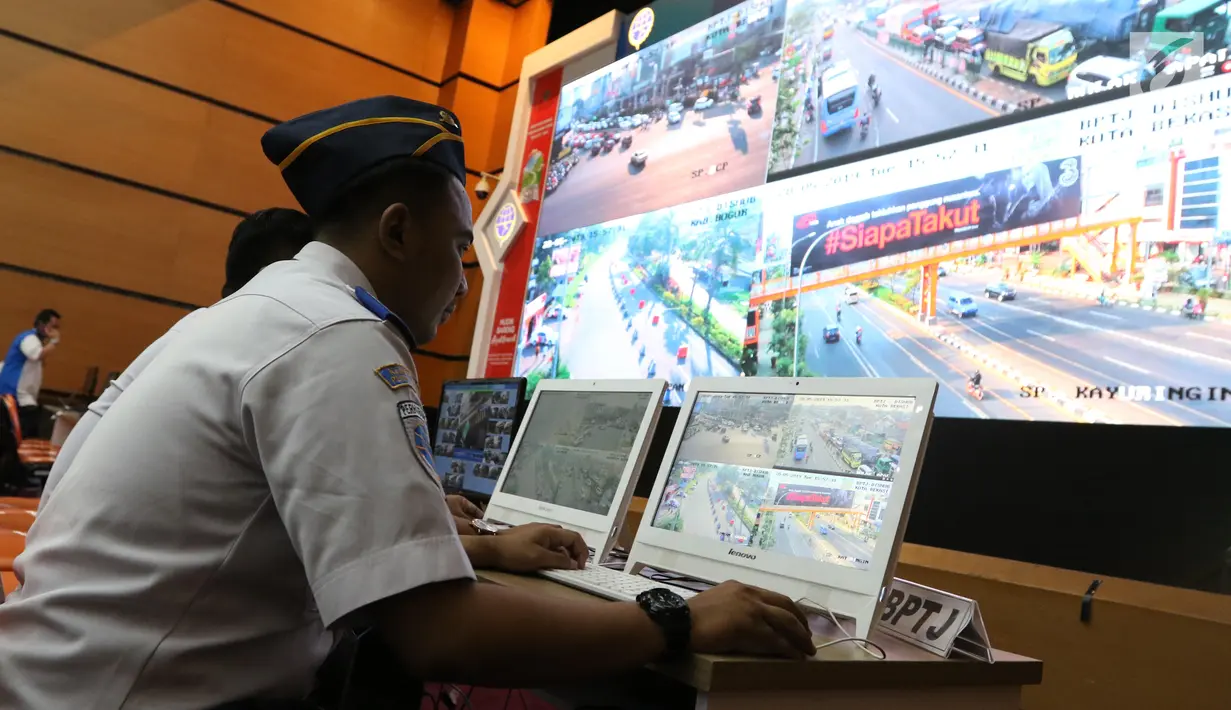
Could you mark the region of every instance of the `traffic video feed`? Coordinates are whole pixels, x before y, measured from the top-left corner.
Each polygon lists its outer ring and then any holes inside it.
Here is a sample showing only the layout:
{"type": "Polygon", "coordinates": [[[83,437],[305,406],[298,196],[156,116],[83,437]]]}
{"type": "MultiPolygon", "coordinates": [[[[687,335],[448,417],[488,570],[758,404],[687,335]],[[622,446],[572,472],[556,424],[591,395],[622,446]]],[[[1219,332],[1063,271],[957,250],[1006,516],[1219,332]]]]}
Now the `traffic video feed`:
{"type": "Polygon", "coordinates": [[[811,395],[719,394],[700,394],[676,458],[683,460],[702,460],[731,465],[814,472],[890,481],[898,471],[902,441],[913,415],[913,398],[876,399],[811,395]]]}
{"type": "Polygon", "coordinates": [[[563,87],[561,95],[537,233],[552,234],[762,184],[770,149],[786,0],[750,0],[563,87]]]}
{"type": "Polygon", "coordinates": [[[700,394],[696,402],[653,521],[653,526],[741,546],[867,570],[880,535],[884,512],[899,463],[901,440],[912,415],[914,398],[883,398],[795,395],[700,394]]]}
{"type": "Polygon", "coordinates": [[[761,232],[762,212],[758,196],[744,192],[541,238],[536,241],[524,306],[515,371],[533,384],[540,378],[660,378],[668,380],[667,404],[682,404],[689,381],[698,376],[738,376],[749,296],[761,232]]]}
{"type": "Polygon", "coordinates": [[[764,267],[753,285],[744,373],[749,376],[926,377],[941,383],[935,413],[949,417],[1178,426],[1231,426],[1231,212],[1225,180],[1231,152],[1231,77],[1224,76],[1112,101],[772,184],[763,199],[766,226],[758,261],[764,267]],[[788,188],[812,180],[812,188],[788,188]]]}
{"type": "Polygon", "coordinates": [[[651,401],[650,393],[616,392],[552,392],[540,392],[537,403],[524,425],[525,431],[515,457],[510,464],[500,492],[599,515],[608,515],[630,457],[636,437],[651,401]]]}
{"type": "Polygon", "coordinates": [[[1142,84],[1153,91],[1227,71],[1227,3],[1223,0],[1036,0],[956,0],[941,2],[896,3],[889,0],[867,0],[841,5],[822,0],[788,0],[770,175],[1018,112],[1121,87],[1142,84]]]}
{"type": "Polygon", "coordinates": [[[518,389],[517,384],[451,383],[442,396],[434,446],[436,467],[446,490],[491,495],[502,470],[511,444],[518,403],[516,399],[518,389]]]}

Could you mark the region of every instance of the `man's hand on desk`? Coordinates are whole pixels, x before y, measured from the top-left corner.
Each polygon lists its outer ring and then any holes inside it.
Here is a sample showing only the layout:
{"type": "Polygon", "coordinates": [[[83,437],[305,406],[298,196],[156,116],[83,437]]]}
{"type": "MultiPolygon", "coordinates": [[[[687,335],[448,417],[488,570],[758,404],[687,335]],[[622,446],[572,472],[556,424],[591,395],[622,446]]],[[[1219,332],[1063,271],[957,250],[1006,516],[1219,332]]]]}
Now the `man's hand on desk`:
{"type": "Polygon", "coordinates": [[[584,566],[589,556],[589,549],[581,535],[553,524],[531,523],[511,528],[489,538],[494,546],[495,554],[494,560],[496,569],[518,573],[525,573],[548,569],[578,569],[584,566]]]}
{"type": "Polygon", "coordinates": [[[806,617],[801,609],[786,596],[729,580],[688,600],[692,623],[690,649],[699,653],[735,653],[802,658],[816,653],[806,617]]]}
{"type": "Polygon", "coordinates": [[[446,502],[450,511],[454,517],[469,520],[483,517],[483,510],[479,507],[464,497],[459,495],[446,495],[446,502]]]}

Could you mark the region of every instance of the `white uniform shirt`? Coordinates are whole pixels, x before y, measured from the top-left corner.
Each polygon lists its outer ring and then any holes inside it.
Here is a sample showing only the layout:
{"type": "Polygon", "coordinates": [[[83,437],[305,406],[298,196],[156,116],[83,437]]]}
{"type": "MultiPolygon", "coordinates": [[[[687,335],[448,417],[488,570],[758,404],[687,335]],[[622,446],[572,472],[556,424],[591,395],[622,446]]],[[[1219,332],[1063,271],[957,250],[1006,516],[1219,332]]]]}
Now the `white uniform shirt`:
{"type": "Polygon", "coordinates": [[[198,309],[177,322],[169,331],[149,346],[124,370],[88,408],[74,427],[60,449],[46,480],[38,508],[41,513],[51,495],[102,417],[138,376],[168,344],[174,335],[186,327],[206,309],[198,309]]]}
{"type": "Polygon", "coordinates": [[[33,527],[15,569],[25,582],[0,608],[0,708],[32,708],[197,710],[244,697],[301,697],[333,643],[329,627],[342,628],[362,621],[355,612],[381,599],[433,582],[474,577],[437,481],[423,462],[429,455],[410,353],[396,329],[359,304],[348,285],[371,289],[356,266],[332,247],[313,242],[293,261],[271,265],[235,296],[197,316],[138,377],[97,426],[33,527]]]}

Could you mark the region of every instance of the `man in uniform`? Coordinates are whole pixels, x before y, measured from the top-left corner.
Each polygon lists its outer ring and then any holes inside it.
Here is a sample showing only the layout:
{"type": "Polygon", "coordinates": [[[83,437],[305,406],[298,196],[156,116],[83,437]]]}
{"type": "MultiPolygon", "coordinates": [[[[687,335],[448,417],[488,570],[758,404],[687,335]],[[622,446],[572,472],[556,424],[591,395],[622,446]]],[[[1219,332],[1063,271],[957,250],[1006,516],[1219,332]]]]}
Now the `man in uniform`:
{"type": "MultiPolygon", "coordinates": [[[[200,709],[247,698],[294,699],[308,695],[316,671],[338,632],[371,625],[392,647],[405,675],[498,686],[568,682],[638,667],[669,651],[744,652],[800,657],[814,651],[802,612],[783,596],[729,582],[684,602],[663,589],[635,603],[567,601],[477,582],[436,478],[410,348],[428,342],[466,290],[461,261],[472,240],[460,127],[451,112],[412,100],[382,96],[311,114],[270,129],[262,144],[317,227],[317,238],[293,260],[271,265],[232,297],[210,308],[172,341],[101,421],[28,537],[26,552],[14,564],[25,585],[0,608],[0,707],[200,709]]],[[[529,526],[519,534],[470,538],[479,542],[507,538],[501,557],[566,550],[574,565],[589,554],[578,537],[551,526],[529,526]]]]}
{"type": "MultiPolygon", "coordinates": [[[[243,219],[234,229],[227,253],[222,298],[230,296],[270,263],[292,259],[312,238],[312,223],[308,216],[296,210],[283,208],[271,208],[256,212],[243,219]]],[[[206,309],[199,309],[186,316],[140,354],[118,378],[89,406],[64,443],[48,476],[39,505],[40,513],[62,477],[74,461],[78,452],[97,424],[116,400],[166,346],[173,336],[186,327],[206,309]]]]}

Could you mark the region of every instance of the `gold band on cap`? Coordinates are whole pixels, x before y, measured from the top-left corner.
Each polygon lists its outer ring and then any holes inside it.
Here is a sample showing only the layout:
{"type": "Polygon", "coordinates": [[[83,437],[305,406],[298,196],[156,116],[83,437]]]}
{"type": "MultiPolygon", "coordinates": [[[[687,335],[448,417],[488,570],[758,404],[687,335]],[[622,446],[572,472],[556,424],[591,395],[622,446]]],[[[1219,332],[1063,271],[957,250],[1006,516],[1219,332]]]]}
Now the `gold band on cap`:
{"type": "Polygon", "coordinates": [[[446,131],[434,136],[423,144],[413,153],[413,157],[418,157],[424,154],[439,142],[447,140],[452,140],[462,142],[462,138],[446,131]]]}
{"type": "Polygon", "coordinates": [[[449,139],[461,141],[460,137],[454,135],[440,123],[413,117],[374,117],[340,124],[320,132],[303,141],[285,158],[278,165],[279,171],[284,171],[308,148],[317,142],[325,138],[348,129],[373,125],[397,123],[410,123],[433,127],[441,131],[440,135],[435,136],[416,151],[414,155],[418,156],[437,142],[449,139]]]}

